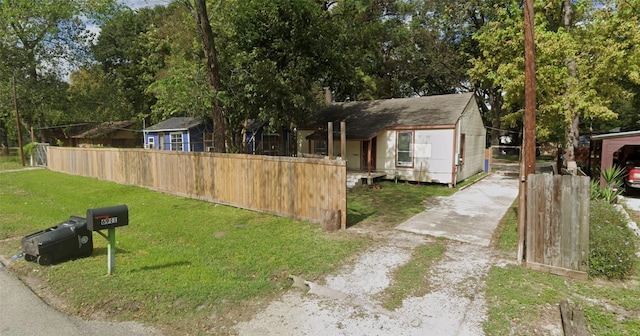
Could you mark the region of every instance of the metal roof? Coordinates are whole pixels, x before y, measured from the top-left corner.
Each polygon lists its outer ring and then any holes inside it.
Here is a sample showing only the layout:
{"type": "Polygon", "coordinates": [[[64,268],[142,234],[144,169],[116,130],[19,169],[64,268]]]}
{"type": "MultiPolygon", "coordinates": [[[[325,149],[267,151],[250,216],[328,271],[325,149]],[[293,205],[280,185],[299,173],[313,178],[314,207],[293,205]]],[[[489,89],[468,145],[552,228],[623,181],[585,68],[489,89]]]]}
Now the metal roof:
{"type": "Polygon", "coordinates": [[[595,135],[594,135],[590,138],[596,140],[603,139],[612,138],[625,137],[640,136],[640,130],[635,131],[619,132],[603,134],[595,135]]]}
{"type": "MultiPolygon", "coordinates": [[[[308,125],[298,128],[302,129],[325,129],[328,122],[338,123],[343,120],[347,123],[347,139],[370,139],[383,130],[388,128],[401,127],[416,127],[453,128],[468,105],[474,98],[474,93],[463,93],[411,98],[406,98],[339,103],[335,103],[321,110],[312,117],[308,125]]],[[[339,124],[334,126],[334,130],[339,130],[339,124]]]]}

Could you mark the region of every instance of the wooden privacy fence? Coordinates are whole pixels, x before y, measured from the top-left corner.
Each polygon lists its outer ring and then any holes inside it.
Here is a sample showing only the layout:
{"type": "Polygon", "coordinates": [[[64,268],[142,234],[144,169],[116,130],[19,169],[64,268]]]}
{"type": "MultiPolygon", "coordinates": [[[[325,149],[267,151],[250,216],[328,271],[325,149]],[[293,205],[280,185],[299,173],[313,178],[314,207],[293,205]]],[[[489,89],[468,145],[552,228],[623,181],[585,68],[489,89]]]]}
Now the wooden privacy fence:
{"type": "Polygon", "coordinates": [[[527,203],[525,249],[525,260],[527,267],[567,276],[586,279],[588,268],[589,244],[589,214],[590,186],[588,177],[580,176],[538,174],[529,175],[526,198],[527,203]]]}
{"type": "Polygon", "coordinates": [[[138,149],[114,149],[49,147],[47,156],[49,170],[143,187],[162,192],[298,219],[318,222],[329,213],[338,214],[342,229],[346,227],[346,164],[344,160],[311,159],[234,154],[179,152],[138,149]]]}

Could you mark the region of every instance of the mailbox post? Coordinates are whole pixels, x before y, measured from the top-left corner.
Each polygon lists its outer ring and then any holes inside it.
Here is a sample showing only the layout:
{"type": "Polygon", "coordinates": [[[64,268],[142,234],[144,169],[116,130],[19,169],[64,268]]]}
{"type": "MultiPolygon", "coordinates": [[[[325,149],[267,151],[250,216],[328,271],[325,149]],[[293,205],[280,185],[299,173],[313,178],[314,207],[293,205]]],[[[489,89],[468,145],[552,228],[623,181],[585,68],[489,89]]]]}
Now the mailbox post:
{"type": "Polygon", "coordinates": [[[107,240],[108,244],[108,261],[107,265],[108,269],[108,275],[112,274],[115,269],[115,242],[115,227],[124,226],[128,225],[128,207],[125,205],[118,205],[109,207],[92,209],[88,209],[86,214],[87,222],[87,228],[91,231],[95,231],[107,240]],[[107,230],[108,236],[101,232],[101,230],[107,230]]]}

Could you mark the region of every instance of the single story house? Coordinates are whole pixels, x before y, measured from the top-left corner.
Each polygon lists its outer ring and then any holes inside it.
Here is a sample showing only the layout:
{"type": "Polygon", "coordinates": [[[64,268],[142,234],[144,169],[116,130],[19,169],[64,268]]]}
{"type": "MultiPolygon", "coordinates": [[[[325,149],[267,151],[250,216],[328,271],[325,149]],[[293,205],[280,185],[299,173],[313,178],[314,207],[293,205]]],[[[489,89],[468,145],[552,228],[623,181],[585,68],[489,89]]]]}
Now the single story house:
{"type": "Polygon", "coordinates": [[[144,147],[149,149],[170,150],[174,151],[195,152],[212,151],[213,141],[213,126],[211,122],[205,122],[192,117],[173,117],[154,125],[143,129],[144,137],[144,147]]]}
{"type": "Polygon", "coordinates": [[[298,128],[297,139],[299,153],[327,155],[328,136],[326,131],[328,122],[334,122],[334,153],[347,161],[347,170],[373,172],[387,179],[398,179],[408,181],[439,183],[453,185],[475,174],[484,170],[484,155],[486,144],[486,131],[473,93],[463,93],[422,97],[339,103],[333,103],[319,111],[306,126],[298,128]],[[340,121],[346,122],[346,153],[340,153],[340,121]]]}
{"type": "Polygon", "coordinates": [[[69,137],[70,141],[69,145],[75,147],[105,147],[128,148],[140,147],[140,139],[139,130],[137,127],[137,121],[133,120],[128,121],[116,121],[104,122],[89,128],[69,137]]]}

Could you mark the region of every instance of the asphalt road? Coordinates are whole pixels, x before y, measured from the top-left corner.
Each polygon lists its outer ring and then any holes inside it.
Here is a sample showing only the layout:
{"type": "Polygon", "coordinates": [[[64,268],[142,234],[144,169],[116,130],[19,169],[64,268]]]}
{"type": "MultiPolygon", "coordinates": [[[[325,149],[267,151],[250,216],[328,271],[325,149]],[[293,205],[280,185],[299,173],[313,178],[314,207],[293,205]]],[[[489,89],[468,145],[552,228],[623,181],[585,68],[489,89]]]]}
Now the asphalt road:
{"type": "Polygon", "coordinates": [[[1,260],[0,265],[0,335],[5,336],[95,336],[116,336],[131,335],[138,336],[161,335],[158,331],[135,322],[117,322],[85,321],[75,317],[67,316],[48,305],[18,279],[7,271],[4,265],[10,262],[26,262],[20,258],[15,261],[1,260]]]}

